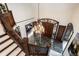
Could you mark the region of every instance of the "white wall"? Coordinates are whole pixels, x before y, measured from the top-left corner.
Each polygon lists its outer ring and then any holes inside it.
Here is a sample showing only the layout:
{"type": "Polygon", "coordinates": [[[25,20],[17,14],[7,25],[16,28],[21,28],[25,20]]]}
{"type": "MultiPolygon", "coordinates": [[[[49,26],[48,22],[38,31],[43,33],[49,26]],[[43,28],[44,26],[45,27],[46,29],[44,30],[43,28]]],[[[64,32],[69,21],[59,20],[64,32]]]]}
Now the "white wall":
{"type": "MultiPolygon", "coordinates": [[[[39,6],[39,17],[42,18],[43,17],[52,18],[59,21],[59,23],[64,25],[67,24],[67,23],[72,21],[73,18],[73,22],[77,23],[76,22],[74,19],[75,17],[76,19],[76,15],[78,17],[77,13],[78,15],[77,11],[78,13],[78,8],[75,7],[78,7],[78,4],[74,4],[62,3],[40,3],[39,6]],[[77,12],[74,12],[75,11],[77,12]]],[[[9,10],[12,10],[14,17],[15,21],[18,22],[24,20],[29,19],[34,17],[35,19],[35,21],[38,17],[38,4],[36,3],[8,3],[9,10]]],[[[75,24],[74,26],[76,26],[75,24]]]]}
{"type": "Polygon", "coordinates": [[[74,6],[74,4],[60,3],[40,3],[39,6],[39,17],[42,18],[42,17],[51,18],[56,20],[60,22],[61,25],[65,25],[69,23],[71,21],[69,21],[71,18],[72,11],[74,6]]]}
{"type": "Polygon", "coordinates": [[[12,10],[14,17],[15,21],[17,22],[28,19],[33,17],[33,11],[32,4],[30,3],[9,3],[7,4],[10,11],[11,10],[12,10]]]}
{"type": "Polygon", "coordinates": [[[74,27],[74,31],[75,31],[79,32],[79,5],[78,3],[74,10],[71,21],[73,23],[74,27]]]}
{"type": "Polygon", "coordinates": [[[33,12],[34,18],[36,21],[38,18],[38,3],[34,3],[33,5],[32,3],[33,8],[33,12]]]}

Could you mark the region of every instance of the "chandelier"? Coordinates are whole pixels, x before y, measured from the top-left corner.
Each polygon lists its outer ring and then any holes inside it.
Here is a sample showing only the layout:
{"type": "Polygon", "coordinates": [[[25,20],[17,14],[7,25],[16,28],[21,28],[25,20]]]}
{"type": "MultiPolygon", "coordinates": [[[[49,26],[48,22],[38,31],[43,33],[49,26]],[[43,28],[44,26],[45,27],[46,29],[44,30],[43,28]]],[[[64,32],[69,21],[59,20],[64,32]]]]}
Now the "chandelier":
{"type": "Polygon", "coordinates": [[[35,33],[40,34],[44,33],[45,30],[43,26],[41,21],[38,20],[34,26],[34,31],[35,33]]]}

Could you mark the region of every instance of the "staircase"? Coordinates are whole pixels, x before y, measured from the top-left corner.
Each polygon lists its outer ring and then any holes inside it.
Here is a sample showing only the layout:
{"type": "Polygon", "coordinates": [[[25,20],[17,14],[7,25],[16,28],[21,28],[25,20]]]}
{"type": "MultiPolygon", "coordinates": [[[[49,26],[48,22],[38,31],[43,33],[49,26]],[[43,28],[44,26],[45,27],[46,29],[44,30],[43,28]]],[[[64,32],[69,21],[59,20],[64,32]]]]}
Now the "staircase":
{"type": "MultiPolygon", "coordinates": [[[[25,56],[25,54],[21,48],[16,44],[10,36],[5,33],[6,34],[2,34],[2,36],[0,33],[0,56],[25,56]]],[[[4,32],[3,31],[2,27],[3,28],[1,25],[1,21],[0,23],[0,32],[4,32]]]]}

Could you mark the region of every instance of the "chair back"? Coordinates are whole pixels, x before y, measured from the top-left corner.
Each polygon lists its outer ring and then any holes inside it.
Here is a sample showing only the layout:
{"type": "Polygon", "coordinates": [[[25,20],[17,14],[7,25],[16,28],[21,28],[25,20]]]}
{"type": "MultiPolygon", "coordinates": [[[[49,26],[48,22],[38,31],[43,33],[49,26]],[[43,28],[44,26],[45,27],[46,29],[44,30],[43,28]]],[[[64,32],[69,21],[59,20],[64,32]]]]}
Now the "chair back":
{"type": "Polygon", "coordinates": [[[53,35],[54,37],[52,38],[56,38],[55,37],[57,33],[56,33],[59,23],[58,21],[48,18],[40,18],[42,19],[37,19],[41,21],[43,26],[44,26],[45,30],[46,31],[42,34],[45,36],[51,38],[53,35]]]}
{"type": "Polygon", "coordinates": [[[62,42],[62,38],[66,28],[66,26],[59,25],[58,31],[57,34],[55,41],[58,42],[62,42]]]}

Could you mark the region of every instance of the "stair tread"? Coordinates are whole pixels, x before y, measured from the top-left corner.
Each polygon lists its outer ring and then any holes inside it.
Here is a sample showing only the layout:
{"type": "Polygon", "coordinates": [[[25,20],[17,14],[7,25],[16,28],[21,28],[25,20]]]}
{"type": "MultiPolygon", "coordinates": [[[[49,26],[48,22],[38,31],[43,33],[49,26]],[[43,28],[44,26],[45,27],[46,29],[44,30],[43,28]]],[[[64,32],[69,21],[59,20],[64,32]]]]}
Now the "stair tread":
{"type": "Polygon", "coordinates": [[[21,50],[22,49],[18,47],[8,56],[16,56],[21,50]]]}
{"type": "Polygon", "coordinates": [[[17,44],[13,43],[15,44],[13,44],[6,49],[0,53],[1,56],[5,56],[9,53],[16,47],[17,47],[17,44]]]}
{"type": "Polygon", "coordinates": [[[25,53],[23,51],[17,56],[25,56],[25,53]]]}
{"type": "Polygon", "coordinates": [[[10,37],[7,35],[3,36],[5,37],[0,38],[0,43],[4,41],[10,37]]]}
{"type": "Polygon", "coordinates": [[[0,51],[12,43],[14,41],[11,39],[9,40],[4,43],[0,45],[0,51]]]}
{"type": "Polygon", "coordinates": [[[22,51],[22,50],[16,55],[17,57],[22,51]]]}
{"type": "Polygon", "coordinates": [[[17,48],[19,47],[17,45],[13,50],[9,52],[6,56],[8,56],[17,48]]]}

